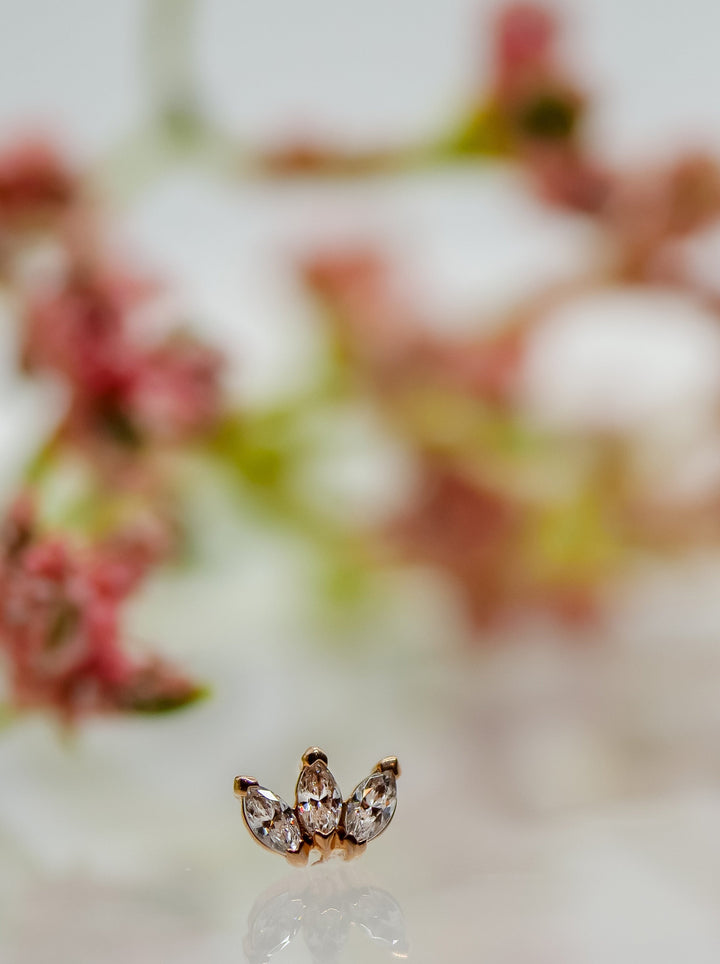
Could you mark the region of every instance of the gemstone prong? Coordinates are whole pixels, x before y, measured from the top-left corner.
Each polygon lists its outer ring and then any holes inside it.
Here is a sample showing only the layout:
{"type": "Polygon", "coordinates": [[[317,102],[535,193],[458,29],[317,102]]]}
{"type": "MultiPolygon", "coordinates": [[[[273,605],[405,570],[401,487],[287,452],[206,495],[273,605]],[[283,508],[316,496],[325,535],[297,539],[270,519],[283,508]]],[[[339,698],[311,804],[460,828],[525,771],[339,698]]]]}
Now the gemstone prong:
{"type": "Polygon", "coordinates": [[[307,865],[311,849],[311,845],[304,841],[300,850],[294,853],[290,852],[286,853],[286,859],[292,866],[299,867],[303,867],[307,865]]]}
{"type": "Polygon", "coordinates": [[[388,756],[379,761],[375,769],[378,773],[384,770],[391,770],[397,778],[401,773],[400,766],[397,757],[393,756],[388,756]]]}
{"type": "Polygon", "coordinates": [[[313,846],[319,852],[321,861],[327,859],[332,853],[334,838],[334,834],[327,836],[323,836],[322,834],[316,833],[313,837],[313,846]]]}
{"type": "Polygon", "coordinates": [[[316,746],[312,746],[306,750],[302,757],[302,762],[304,766],[309,766],[318,761],[322,761],[326,766],[328,762],[327,754],[320,748],[316,746]]]}
{"type": "Polygon", "coordinates": [[[349,861],[361,855],[367,847],[367,842],[359,843],[348,837],[339,838],[337,836],[333,842],[333,849],[341,850],[344,860],[349,861]]]}
{"type": "Polygon", "coordinates": [[[244,798],[251,786],[257,786],[258,782],[255,778],[244,776],[236,776],[234,782],[234,792],[237,797],[244,798]]]}

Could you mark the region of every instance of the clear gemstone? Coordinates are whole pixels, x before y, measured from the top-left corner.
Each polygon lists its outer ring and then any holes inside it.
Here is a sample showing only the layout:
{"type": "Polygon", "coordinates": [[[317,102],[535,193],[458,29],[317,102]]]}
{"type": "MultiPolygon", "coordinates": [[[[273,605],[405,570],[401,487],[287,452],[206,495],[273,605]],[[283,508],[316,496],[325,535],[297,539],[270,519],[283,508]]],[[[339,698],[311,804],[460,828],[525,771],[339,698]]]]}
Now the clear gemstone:
{"type": "Polygon", "coordinates": [[[287,803],[266,788],[251,785],[243,801],[244,813],[249,829],[262,844],[279,853],[293,853],[300,850],[302,843],[302,835],[294,812],[287,803]]]}
{"type": "Polygon", "coordinates": [[[297,786],[297,815],[303,829],[310,835],[317,833],[328,837],[338,826],[342,809],[342,796],[334,777],[323,761],[318,760],[311,765],[304,767],[300,775],[297,786]]]}
{"type": "Polygon", "coordinates": [[[347,834],[359,843],[371,840],[384,830],[392,818],[396,807],[396,782],[394,773],[390,770],[384,770],[372,774],[357,786],[347,803],[345,818],[345,829],[347,834]]]}

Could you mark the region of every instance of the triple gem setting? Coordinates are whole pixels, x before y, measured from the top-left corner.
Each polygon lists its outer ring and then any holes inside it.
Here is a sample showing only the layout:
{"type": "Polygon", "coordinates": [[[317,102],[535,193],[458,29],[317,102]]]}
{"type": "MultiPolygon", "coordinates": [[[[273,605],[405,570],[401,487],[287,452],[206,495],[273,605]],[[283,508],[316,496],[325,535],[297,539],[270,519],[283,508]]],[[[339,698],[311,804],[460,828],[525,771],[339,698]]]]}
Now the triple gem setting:
{"type": "Polygon", "coordinates": [[[317,747],[310,747],[303,756],[301,772],[296,787],[296,801],[294,809],[280,797],[251,778],[241,776],[235,777],[235,794],[242,799],[244,820],[249,830],[261,845],[284,856],[293,864],[306,864],[312,850],[319,852],[320,860],[337,853],[349,859],[361,853],[367,844],[385,830],[394,815],[397,801],[396,780],[400,772],[397,757],[387,757],[379,762],[372,773],[355,788],[348,800],[344,802],[336,780],[328,768],[326,754],[317,747]]]}

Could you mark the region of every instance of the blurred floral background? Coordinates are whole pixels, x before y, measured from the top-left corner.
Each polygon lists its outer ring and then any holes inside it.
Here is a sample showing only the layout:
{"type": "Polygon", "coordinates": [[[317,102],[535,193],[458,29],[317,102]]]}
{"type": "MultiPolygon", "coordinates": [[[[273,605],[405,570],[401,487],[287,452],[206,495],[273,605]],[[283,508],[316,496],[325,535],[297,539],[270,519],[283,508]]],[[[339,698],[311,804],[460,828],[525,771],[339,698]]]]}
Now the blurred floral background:
{"type": "Polygon", "coordinates": [[[720,12],[704,0],[663,4],[580,1],[554,5],[438,0],[351,3],[224,0],[0,1],[0,502],[0,939],[9,962],[367,960],[558,961],[716,961],[720,734],[720,115],[715,44],[720,12]],[[231,791],[235,773],[253,773],[288,798],[306,745],[322,744],[346,795],[381,755],[397,753],[403,766],[397,820],[356,869],[283,883],[284,864],[252,846],[231,791]]]}

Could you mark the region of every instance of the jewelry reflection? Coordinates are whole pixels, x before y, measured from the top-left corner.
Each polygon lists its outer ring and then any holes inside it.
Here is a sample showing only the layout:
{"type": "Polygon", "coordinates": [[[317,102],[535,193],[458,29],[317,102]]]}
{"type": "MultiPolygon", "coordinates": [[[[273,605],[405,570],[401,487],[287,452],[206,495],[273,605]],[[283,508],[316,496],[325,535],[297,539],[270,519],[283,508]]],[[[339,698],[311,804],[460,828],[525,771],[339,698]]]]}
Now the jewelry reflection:
{"type": "Polygon", "coordinates": [[[299,936],[305,943],[314,964],[339,964],[344,947],[353,929],[362,931],[371,940],[385,946],[391,956],[400,959],[408,959],[408,945],[403,914],[399,904],[390,893],[369,883],[347,866],[334,862],[335,866],[320,864],[311,867],[298,878],[297,874],[282,880],[263,893],[250,911],[244,949],[248,964],[267,964],[284,948],[299,936]]]}

